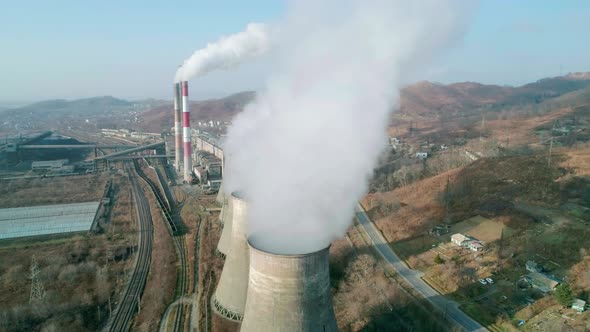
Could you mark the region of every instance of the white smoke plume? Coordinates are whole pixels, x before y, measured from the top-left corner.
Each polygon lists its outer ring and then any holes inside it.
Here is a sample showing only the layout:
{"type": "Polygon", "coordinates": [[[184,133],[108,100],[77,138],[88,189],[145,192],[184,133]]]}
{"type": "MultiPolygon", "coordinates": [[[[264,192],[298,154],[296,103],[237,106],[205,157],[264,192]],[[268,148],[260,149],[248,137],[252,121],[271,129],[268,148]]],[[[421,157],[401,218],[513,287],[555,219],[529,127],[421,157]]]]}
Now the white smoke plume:
{"type": "Polygon", "coordinates": [[[175,75],[175,82],[187,81],[195,77],[203,75],[218,69],[226,69],[234,67],[238,65],[243,61],[249,58],[258,56],[265,53],[268,50],[270,42],[270,35],[268,25],[257,23],[251,23],[247,25],[246,30],[229,36],[223,37],[216,42],[194,52],[177,71],[175,75]]]}
{"type": "Polygon", "coordinates": [[[356,201],[364,194],[377,159],[386,142],[386,128],[391,110],[398,106],[399,89],[411,73],[462,36],[470,6],[468,2],[451,0],[334,0],[316,1],[310,0],[291,3],[288,17],[279,25],[280,37],[272,48],[276,51],[272,77],[253,103],[235,118],[224,143],[226,155],[226,184],[228,191],[239,189],[244,191],[249,202],[249,234],[256,234],[256,246],[276,253],[291,254],[309,253],[324,248],[335,239],[342,237],[351,222],[356,201]]]}

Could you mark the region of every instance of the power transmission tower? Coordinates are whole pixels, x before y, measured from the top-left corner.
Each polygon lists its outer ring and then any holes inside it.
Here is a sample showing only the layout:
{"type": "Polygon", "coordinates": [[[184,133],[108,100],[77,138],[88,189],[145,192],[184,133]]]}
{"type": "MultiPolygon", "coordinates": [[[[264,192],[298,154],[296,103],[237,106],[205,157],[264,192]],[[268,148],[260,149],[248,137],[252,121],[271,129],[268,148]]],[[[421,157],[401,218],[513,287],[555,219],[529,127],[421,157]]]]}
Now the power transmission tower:
{"type": "Polygon", "coordinates": [[[42,302],[46,294],[42,283],[40,279],[40,270],[37,263],[35,256],[32,256],[31,263],[31,274],[30,276],[31,280],[31,284],[30,303],[42,302]]]}

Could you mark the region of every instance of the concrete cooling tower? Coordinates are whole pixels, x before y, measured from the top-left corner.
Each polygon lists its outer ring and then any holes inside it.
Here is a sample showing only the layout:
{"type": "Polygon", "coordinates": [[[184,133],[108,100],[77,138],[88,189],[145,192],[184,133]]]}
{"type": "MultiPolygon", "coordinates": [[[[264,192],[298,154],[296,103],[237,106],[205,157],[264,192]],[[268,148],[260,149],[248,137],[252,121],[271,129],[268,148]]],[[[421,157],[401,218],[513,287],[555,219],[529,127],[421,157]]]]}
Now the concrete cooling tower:
{"type": "Polygon", "coordinates": [[[229,252],[232,240],[233,208],[234,204],[234,200],[233,196],[228,198],[228,197],[224,195],[225,203],[223,204],[222,211],[220,215],[220,223],[222,224],[223,228],[220,239],[218,243],[217,250],[223,257],[226,257],[229,252]]]}
{"type": "Polygon", "coordinates": [[[221,184],[220,189],[219,187],[218,193],[216,197],[216,203],[221,206],[222,204],[223,206],[225,198],[225,194],[223,190],[223,184],[221,184]]]}
{"type": "Polygon", "coordinates": [[[227,228],[230,228],[229,246],[225,262],[221,276],[215,292],[211,300],[214,311],[219,315],[233,321],[241,321],[243,316],[245,307],[248,282],[249,256],[246,235],[246,228],[247,204],[243,197],[240,193],[233,192],[230,199],[231,211],[231,227],[225,226],[223,231],[225,234],[227,228]]]}
{"type": "Polygon", "coordinates": [[[250,264],[246,306],[240,332],[281,331],[318,332],[328,332],[337,331],[337,326],[331,298],[330,287],[328,257],[329,247],[313,253],[288,255],[269,252],[262,248],[257,246],[256,235],[249,237],[250,264]]]}

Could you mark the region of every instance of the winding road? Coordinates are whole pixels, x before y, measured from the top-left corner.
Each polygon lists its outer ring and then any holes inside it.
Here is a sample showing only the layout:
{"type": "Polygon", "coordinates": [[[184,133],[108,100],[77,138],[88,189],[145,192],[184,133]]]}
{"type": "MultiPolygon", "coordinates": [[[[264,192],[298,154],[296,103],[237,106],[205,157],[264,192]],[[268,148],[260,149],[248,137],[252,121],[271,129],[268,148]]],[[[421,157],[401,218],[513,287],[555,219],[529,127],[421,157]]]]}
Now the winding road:
{"type": "Polygon", "coordinates": [[[466,331],[473,331],[482,332],[488,330],[459,309],[459,304],[444,297],[426,283],[421,277],[421,273],[410,269],[395,253],[391,248],[381,233],[370,219],[360,204],[357,204],[355,211],[355,216],[359,224],[372,243],[375,248],[384,259],[389,262],[401,277],[424,298],[446,315],[447,318],[466,331]]]}

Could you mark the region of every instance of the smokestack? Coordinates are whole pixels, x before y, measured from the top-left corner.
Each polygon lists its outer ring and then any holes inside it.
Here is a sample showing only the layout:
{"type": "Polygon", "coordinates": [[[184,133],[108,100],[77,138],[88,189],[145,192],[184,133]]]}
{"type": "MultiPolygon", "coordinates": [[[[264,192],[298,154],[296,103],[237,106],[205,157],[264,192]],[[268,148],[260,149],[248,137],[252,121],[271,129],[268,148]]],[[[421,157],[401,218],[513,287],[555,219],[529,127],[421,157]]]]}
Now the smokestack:
{"type": "Polygon", "coordinates": [[[233,198],[228,198],[224,195],[223,197],[224,201],[221,214],[220,215],[220,221],[223,227],[222,233],[217,247],[217,251],[222,254],[225,258],[229,252],[232,240],[232,229],[233,207],[233,198]]]}
{"type": "Polygon", "coordinates": [[[240,332],[279,331],[337,331],[337,326],[331,298],[328,260],[329,246],[319,251],[303,254],[281,254],[270,252],[261,246],[255,235],[249,237],[248,243],[250,255],[249,279],[245,312],[240,332]]]}
{"type": "Polygon", "coordinates": [[[217,314],[232,321],[241,321],[244,313],[248,280],[249,259],[248,248],[246,237],[246,227],[247,203],[240,192],[233,192],[231,195],[231,227],[224,226],[224,233],[230,227],[231,235],[226,259],[220,279],[215,292],[212,297],[212,307],[217,314]]]}
{"type": "Polygon", "coordinates": [[[181,84],[182,88],[182,101],[183,123],[183,131],[184,153],[184,181],[190,183],[192,179],[191,175],[192,169],[192,148],[191,144],[190,121],[190,113],[188,101],[188,82],[184,80],[181,84]]]}
{"type": "Polygon", "coordinates": [[[174,83],[174,120],[175,142],[175,168],[177,172],[180,171],[180,165],[182,150],[182,138],[181,112],[180,108],[181,90],[180,83],[174,83]]]}

